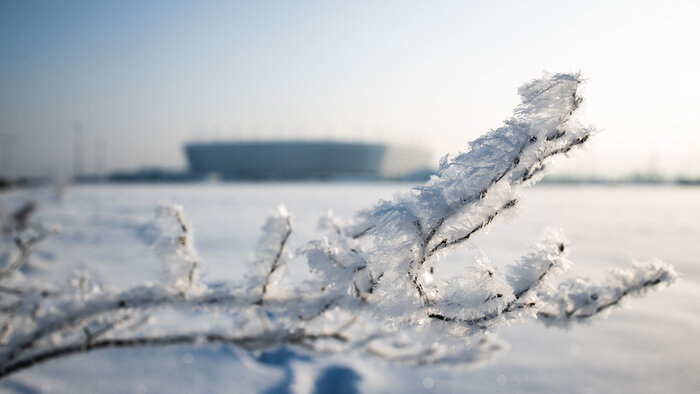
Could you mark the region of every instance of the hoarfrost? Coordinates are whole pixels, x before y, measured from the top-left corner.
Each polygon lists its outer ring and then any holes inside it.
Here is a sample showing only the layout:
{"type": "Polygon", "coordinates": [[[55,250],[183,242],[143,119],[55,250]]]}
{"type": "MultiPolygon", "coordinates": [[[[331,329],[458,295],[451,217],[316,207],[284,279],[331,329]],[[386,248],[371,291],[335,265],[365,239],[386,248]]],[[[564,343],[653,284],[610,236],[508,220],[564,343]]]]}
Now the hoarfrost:
{"type": "Polygon", "coordinates": [[[325,236],[302,244],[295,253],[307,257],[310,279],[284,286],[280,285],[293,250],[289,245],[293,230],[291,217],[282,205],[264,224],[250,272],[242,282],[211,286],[200,280],[200,266],[190,226],[185,220],[181,206],[165,206],[160,209],[155,224],[157,251],[166,268],[166,278],[162,283],[138,285],[122,290],[101,289],[78,277],[73,288],[36,288],[22,280],[18,268],[26,262],[33,248],[52,232],[30,222],[31,208],[13,214],[2,211],[1,287],[0,378],[56,357],[103,348],[190,343],[226,343],[251,352],[286,345],[308,352],[335,352],[367,354],[402,363],[474,363],[488,359],[507,346],[493,334],[498,325],[531,317],[548,325],[563,327],[607,313],[630,296],[644,295],[649,289],[673,282],[677,276],[672,266],[656,261],[613,272],[604,282],[596,283],[581,279],[558,282],[560,274],[570,267],[567,244],[560,230],[547,230],[533,249],[507,268],[483,255],[465,263],[465,271],[458,277],[438,281],[433,274],[440,257],[463,245],[519,205],[521,188],[540,180],[554,158],[565,155],[588,140],[594,131],[575,119],[582,100],[578,90],[582,80],[578,74],[547,74],[520,87],[521,103],[504,125],[471,142],[466,152],[443,158],[436,173],[426,184],[390,201],[383,201],[346,222],[329,214],[318,223],[325,236]],[[232,325],[204,327],[191,318],[193,311],[230,314],[232,325]],[[178,324],[169,326],[150,316],[167,309],[183,318],[178,324]]]}

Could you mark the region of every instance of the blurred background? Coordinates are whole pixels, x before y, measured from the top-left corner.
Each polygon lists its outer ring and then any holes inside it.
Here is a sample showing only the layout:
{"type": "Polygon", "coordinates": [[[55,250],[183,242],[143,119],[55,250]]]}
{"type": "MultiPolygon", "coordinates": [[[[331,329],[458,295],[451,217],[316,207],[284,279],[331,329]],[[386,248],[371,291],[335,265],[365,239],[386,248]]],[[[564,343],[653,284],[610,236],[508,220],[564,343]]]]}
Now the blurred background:
{"type": "Polygon", "coordinates": [[[182,203],[194,229],[208,284],[242,280],[265,217],[280,203],[288,205],[297,231],[290,239],[291,251],[318,237],[318,220],[332,209],[341,219],[428,178],[442,155],[467,150],[469,141],[502,124],[519,102],[517,88],[545,72],[581,72],[586,80],[582,119],[601,131],[569,160],[563,160],[542,183],[552,183],[524,193],[523,213],[475,240],[472,248],[440,261],[438,274],[458,275],[482,250],[503,266],[527,250],[545,226],[562,227],[572,242],[573,277],[603,277],[607,269],[657,257],[675,266],[683,279],[665,291],[630,301],[631,308],[616,311],[609,317],[569,331],[548,330],[532,322],[502,328],[499,333],[511,346],[510,351],[487,366],[473,369],[435,367],[407,368],[349,356],[305,358],[292,354],[276,364],[223,347],[111,350],[67,358],[28,370],[0,383],[2,392],[231,392],[312,392],[296,386],[320,387],[329,371],[343,375],[336,384],[348,392],[396,393],[453,392],[591,393],[700,392],[700,267],[700,188],[676,185],[700,185],[700,50],[700,2],[696,1],[352,1],[63,1],[1,0],[0,5],[0,192],[0,211],[17,212],[28,199],[38,203],[37,221],[62,230],[37,250],[24,275],[33,280],[69,284],[68,274],[88,270],[96,282],[113,289],[160,279],[163,273],[151,239],[143,235],[159,202],[182,203]],[[648,184],[599,187],[619,183],[648,184]]]}
{"type": "MultiPolygon", "coordinates": [[[[385,1],[380,3],[321,1],[210,2],[162,1],[4,1],[0,5],[0,174],[5,179],[27,178],[34,180],[78,177],[85,180],[190,180],[194,164],[183,146],[247,142],[360,143],[345,153],[377,161],[366,168],[337,173],[332,169],[300,178],[425,178],[443,154],[466,149],[468,141],[492,128],[499,127],[518,102],[517,87],[544,72],[582,72],[587,80],[585,118],[601,130],[584,153],[558,168],[554,180],[635,181],[681,180],[688,183],[700,179],[699,95],[700,52],[694,49],[700,40],[700,3],[693,1],[591,1],[587,2],[529,1],[468,2],[385,1]]],[[[228,175],[207,167],[195,177],[252,178],[257,175],[228,175]]],[[[276,153],[278,157],[292,157],[305,147],[296,146],[276,153]]],[[[259,178],[286,177],[267,170],[259,178]]],[[[312,160],[306,167],[319,168],[312,160]]]]}

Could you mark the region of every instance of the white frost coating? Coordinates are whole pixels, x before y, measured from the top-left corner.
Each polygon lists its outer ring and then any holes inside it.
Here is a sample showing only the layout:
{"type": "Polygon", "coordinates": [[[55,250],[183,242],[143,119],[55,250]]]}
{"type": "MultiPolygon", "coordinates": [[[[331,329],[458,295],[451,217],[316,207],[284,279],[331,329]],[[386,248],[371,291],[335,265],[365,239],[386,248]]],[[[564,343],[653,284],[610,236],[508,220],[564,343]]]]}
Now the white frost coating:
{"type": "Polygon", "coordinates": [[[402,297],[390,297],[412,286],[418,290],[410,293],[407,297],[419,297],[421,303],[428,304],[437,301],[431,290],[423,287],[421,271],[429,268],[431,257],[437,252],[468,240],[472,234],[487,226],[497,217],[517,204],[520,185],[528,185],[539,179],[549,158],[569,152],[572,148],[585,142],[592,131],[582,125],[573,117],[582,100],[577,94],[580,81],[579,75],[557,74],[549,75],[524,85],[519,91],[522,101],[505,125],[484,135],[471,143],[467,152],[442,159],[438,171],[425,186],[417,187],[408,195],[391,202],[382,202],[371,211],[365,225],[376,247],[367,251],[369,259],[379,266],[370,268],[373,272],[384,272],[386,280],[380,283],[380,292],[388,294],[381,299],[388,309],[401,311],[402,297]]]}
{"type": "Polygon", "coordinates": [[[557,229],[548,229],[536,245],[534,250],[518,259],[515,265],[509,267],[507,278],[515,294],[520,298],[531,298],[544,292],[553,290],[551,284],[557,276],[567,270],[572,265],[568,258],[567,242],[561,230],[557,229]]]}
{"type": "Polygon", "coordinates": [[[627,295],[641,296],[658,284],[669,285],[677,280],[678,275],[670,264],[656,260],[640,264],[635,264],[634,268],[625,270],[616,269],[612,271],[606,280],[601,283],[594,283],[584,279],[579,279],[562,283],[554,294],[548,295],[544,304],[538,315],[547,325],[567,325],[603,313],[608,313],[611,307],[619,305],[627,295]]]}
{"type": "Polygon", "coordinates": [[[247,277],[246,284],[248,292],[259,295],[258,296],[261,303],[269,292],[278,282],[278,278],[282,276],[285,267],[288,252],[285,251],[285,247],[292,230],[291,219],[285,205],[280,205],[272,216],[269,217],[261,229],[262,234],[258,241],[254,260],[251,265],[251,271],[247,277]]]}
{"type": "Polygon", "coordinates": [[[515,300],[513,290],[505,280],[499,270],[491,265],[486,256],[483,255],[467,268],[464,275],[440,284],[439,289],[441,296],[434,304],[433,309],[441,311],[445,314],[461,320],[473,320],[485,315],[495,314],[506,308],[508,304],[515,300]]]}
{"type": "Polygon", "coordinates": [[[200,294],[203,289],[203,285],[199,281],[200,274],[199,259],[196,252],[191,228],[186,222],[183,215],[183,207],[176,205],[162,205],[157,212],[156,224],[160,237],[156,242],[156,246],[166,270],[168,284],[175,291],[183,295],[193,294],[200,294]]]}
{"type": "Polygon", "coordinates": [[[368,354],[403,363],[473,363],[487,359],[506,346],[490,333],[501,324],[534,317],[548,325],[565,326],[605,313],[631,295],[637,296],[677,278],[672,266],[659,262],[637,265],[633,269],[613,272],[607,280],[597,284],[581,279],[558,283],[558,274],[569,267],[567,244],[559,231],[549,230],[531,251],[504,269],[504,262],[491,262],[485,254],[466,264],[461,276],[440,282],[432,275],[438,258],[464,243],[518,204],[519,189],[540,179],[550,158],[567,154],[572,149],[586,142],[591,132],[574,119],[581,102],[579,74],[546,75],[523,86],[519,91],[522,101],[506,124],[472,142],[467,152],[444,158],[431,181],[407,194],[359,213],[347,225],[330,214],[318,223],[327,235],[303,244],[299,251],[307,260],[312,279],[283,286],[279,283],[290,252],[291,218],[282,206],[264,224],[250,272],[241,284],[208,285],[199,280],[199,262],[190,229],[179,206],[162,207],[157,220],[158,250],[169,274],[163,283],[135,286],[117,291],[87,285],[80,275],[72,288],[36,287],[23,281],[18,269],[27,259],[34,246],[50,234],[28,220],[33,208],[11,214],[1,211],[3,225],[0,276],[0,378],[51,359],[70,354],[110,347],[191,343],[227,343],[245,350],[261,350],[285,344],[304,352],[334,352],[368,354]],[[225,314],[230,317],[229,325],[199,326],[192,312],[225,314]],[[172,326],[148,317],[164,310],[182,319],[172,326]]]}

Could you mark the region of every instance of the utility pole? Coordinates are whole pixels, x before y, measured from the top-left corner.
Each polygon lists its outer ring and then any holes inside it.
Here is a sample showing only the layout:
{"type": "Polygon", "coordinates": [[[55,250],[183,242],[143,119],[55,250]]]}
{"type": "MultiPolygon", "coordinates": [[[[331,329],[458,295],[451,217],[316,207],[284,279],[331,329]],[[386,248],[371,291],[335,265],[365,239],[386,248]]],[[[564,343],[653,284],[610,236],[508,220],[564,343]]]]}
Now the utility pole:
{"type": "Polygon", "coordinates": [[[10,134],[4,134],[0,136],[0,145],[2,145],[2,159],[1,163],[2,169],[2,173],[5,177],[9,179],[13,178],[13,158],[12,156],[13,152],[14,136],[10,134]]]}
{"type": "Polygon", "coordinates": [[[104,150],[104,142],[102,137],[98,137],[95,142],[94,163],[94,171],[95,175],[99,178],[103,176],[104,171],[105,167],[104,150]]]}
{"type": "Polygon", "coordinates": [[[72,130],[73,128],[73,179],[76,180],[82,175],[83,171],[83,124],[81,120],[77,120],[73,122],[72,130]]]}

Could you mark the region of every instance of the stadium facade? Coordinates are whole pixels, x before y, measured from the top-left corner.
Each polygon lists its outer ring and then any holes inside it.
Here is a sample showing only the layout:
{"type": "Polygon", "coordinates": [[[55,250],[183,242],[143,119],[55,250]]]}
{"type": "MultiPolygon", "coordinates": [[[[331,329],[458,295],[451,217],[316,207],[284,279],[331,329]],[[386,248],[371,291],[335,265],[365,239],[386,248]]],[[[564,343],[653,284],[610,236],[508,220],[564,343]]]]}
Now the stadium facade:
{"type": "Polygon", "coordinates": [[[398,179],[407,179],[430,172],[430,153],[419,148],[393,148],[381,144],[323,141],[239,141],[237,142],[195,142],[186,144],[184,148],[191,174],[201,178],[214,176],[224,180],[299,180],[398,179]]]}

